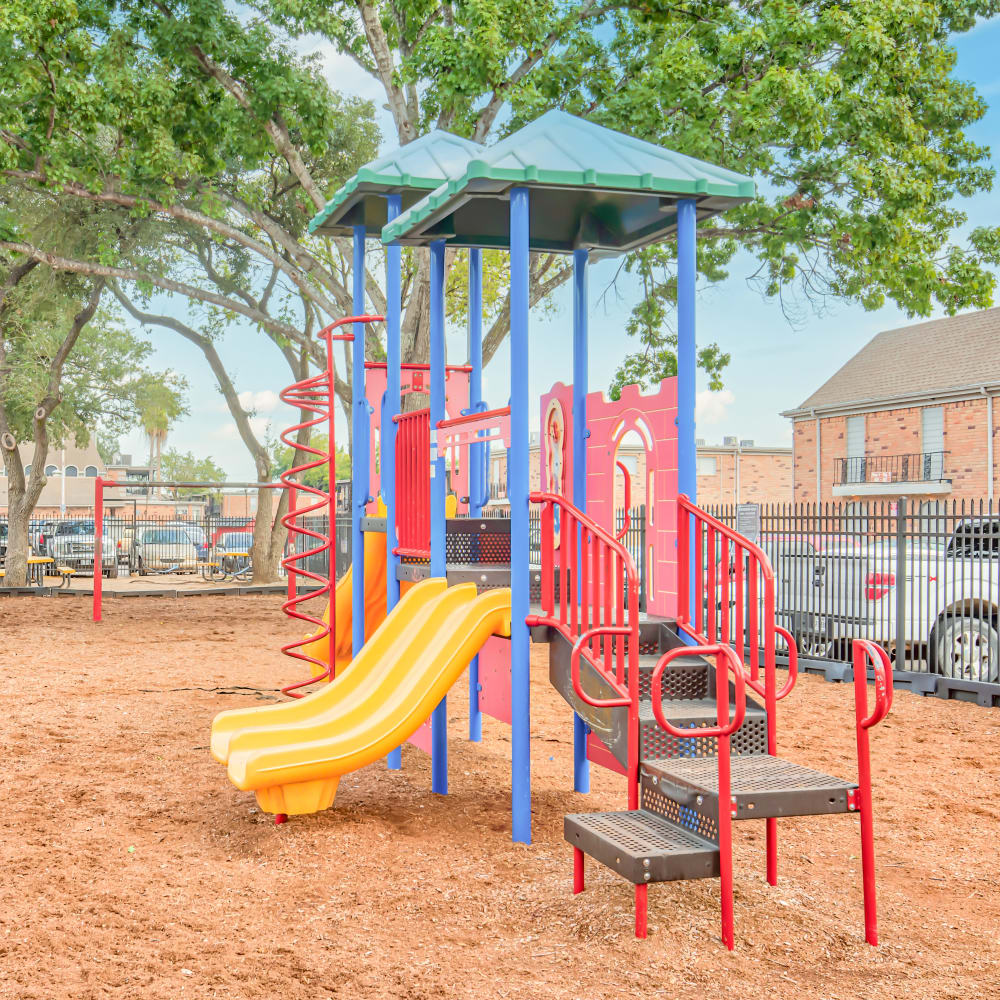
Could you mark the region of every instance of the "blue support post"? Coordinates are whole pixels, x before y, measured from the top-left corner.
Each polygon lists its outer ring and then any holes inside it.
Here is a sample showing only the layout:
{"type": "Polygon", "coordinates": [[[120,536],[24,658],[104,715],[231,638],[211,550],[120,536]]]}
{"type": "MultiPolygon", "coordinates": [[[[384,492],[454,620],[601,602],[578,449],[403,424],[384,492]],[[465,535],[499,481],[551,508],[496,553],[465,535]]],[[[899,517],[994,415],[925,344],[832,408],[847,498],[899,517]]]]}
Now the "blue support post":
{"type": "MultiPolygon", "coordinates": [[[[357,656],[365,642],[365,600],[364,539],[361,524],[369,493],[369,410],[365,390],[365,324],[354,324],[352,352],[352,560],[352,655],[357,656]]],[[[365,313],[365,226],[353,226],[353,309],[356,316],[365,313]]]]}
{"type": "MultiPolygon", "coordinates": [[[[444,319],[445,245],[443,239],[430,243],[430,375],[431,549],[430,570],[432,577],[446,577],[446,490],[444,453],[437,446],[438,434],[437,423],[445,418],[446,371],[444,319]]],[[[441,794],[448,794],[447,700],[446,696],[433,711],[431,720],[432,732],[432,791],[441,794]]]]}
{"type": "Polygon", "coordinates": [[[529,357],[529,190],[515,186],[510,193],[510,371],[511,447],[509,451],[508,479],[511,543],[511,669],[512,837],[515,842],[531,843],[530,758],[530,642],[526,619],[529,609],[529,403],[528,381],[529,357]]]}
{"type": "MultiPolygon", "coordinates": [[[[696,332],[695,328],[696,268],[696,202],[691,199],[680,199],[677,205],[677,243],[678,257],[677,372],[678,490],[696,503],[696,455],[695,432],[696,376],[696,332]]],[[[695,607],[694,572],[689,573],[691,588],[689,608],[695,607]]],[[[690,531],[689,524],[678,524],[678,531],[690,531]]],[[[692,564],[695,556],[693,547],[689,547],[692,564]]]]}
{"type": "MultiPolygon", "coordinates": [[[[573,412],[572,416],[573,436],[573,505],[586,513],[587,499],[587,467],[586,450],[587,436],[588,350],[588,273],[589,250],[575,249],[573,255],[573,412]]],[[[574,712],[574,791],[586,793],[590,791],[590,773],[586,750],[587,728],[583,719],[574,712]]],[[[571,572],[579,572],[578,566],[571,568],[571,572]]]]}
{"type": "MultiPolygon", "coordinates": [[[[469,252],[468,277],[468,341],[469,363],[472,369],[470,376],[470,410],[475,411],[482,407],[482,250],[473,247],[469,252]]],[[[485,449],[483,445],[472,445],[469,449],[469,517],[481,517],[485,481],[483,458],[485,449]]],[[[479,661],[477,656],[472,659],[469,668],[469,739],[474,742],[480,742],[482,738],[482,716],[479,706],[479,661]]]]}
{"type": "MultiPolygon", "coordinates": [[[[397,568],[400,560],[394,551],[398,544],[396,534],[396,481],[395,458],[396,424],[393,418],[400,412],[401,350],[400,343],[401,321],[401,248],[397,242],[387,246],[386,301],[387,330],[386,347],[387,373],[386,393],[380,429],[380,477],[383,500],[386,506],[386,584],[387,612],[391,612],[399,600],[399,582],[397,578],[397,568]]],[[[387,220],[392,221],[401,213],[401,195],[387,195],[387,220]]],[[[387,763],[389,770],[398,770],[402,767],[400,747],[388,753],[387,763]]]]}

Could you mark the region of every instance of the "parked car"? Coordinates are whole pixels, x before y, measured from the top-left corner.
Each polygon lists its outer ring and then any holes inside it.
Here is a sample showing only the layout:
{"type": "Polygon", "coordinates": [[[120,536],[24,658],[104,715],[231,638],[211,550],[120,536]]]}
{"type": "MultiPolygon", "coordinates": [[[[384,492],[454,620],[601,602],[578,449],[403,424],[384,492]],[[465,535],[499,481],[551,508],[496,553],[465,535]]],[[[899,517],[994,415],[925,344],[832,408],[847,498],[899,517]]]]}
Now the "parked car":
{"type": "Polygon", "coordinates": [[[0,563],[4,560],[6,556],[8,532],[8,526],[6,522],[0,522],[0,563]]]}
{"type": "Polygon", "coordinates": [[[777,579],[777,609],[798,639],[802,653],[848,660],[850,643],[856,637],[871,639],[893,652],[898,641],[915,669],[924,661],[930,670],[951,678],[1000,683],[1000,533],[993,526],[970,521],[959,524],[950,537],[933,535],[907,540],[901,561],[896,540],[877,539],[855,549],[831,547],[824,552],[802,542],[779,545],[769,552],[777,579]],[[897,626],[897,596],[903,583],[901,623],[897,626]],[[904,580],[897,578],[902,567],[904,580]]]}
{"type": "MultiPolygon", "coordinates": [[[[254,520],[244,524],[228,524],[216,528],[212,535],[211,542],[211,547],[214,548],[218,546],[222,537],[229,534],[242,533],[246,533],[252,536],[254,529],[254,520]]],[[[249,547],[250,541],[245,544],[249,547]]]]}
{"type": "Polygon", "coordinates": [[[148,526],[137,529],[133,544],[133,558],[136,569],[141,576],[151,571],[165,572],[169,571],[190,572],[197,571],[199,559],[197,548],[186,531],[178,527],[148,526]]]}
{"type": "Polygon", "coordinates": [[[217,533],[217,540],[214,547],[217,552],[249,552],[253,541],[252,531],[229,531],[217,533]]]}
{"type": "Polygon", "coordinates": [[[192,522],[182,521],[169,522],[163,527],[177,528],[183,530],[189,537],[196,548],[199,560],[203,561],[208,558],[209,549],[208,536],[206,530],[200,525],[192,522]]]}
{"type": "MultiPolygon", "coordinates": [[[[91,520],[60,521],[56,526],[54,532],[47,541],[46,553],[53,558],[58,566],[68,566],[79,572],[88,572],[93,570],[95,540],[94,536],[95,522],[91,520]]],[[[102,543],[102,573],[112,579],[118,575],[118,558],[116,545],[108,535],[108,526],[105,522],[105,537],[102,543]]]]}

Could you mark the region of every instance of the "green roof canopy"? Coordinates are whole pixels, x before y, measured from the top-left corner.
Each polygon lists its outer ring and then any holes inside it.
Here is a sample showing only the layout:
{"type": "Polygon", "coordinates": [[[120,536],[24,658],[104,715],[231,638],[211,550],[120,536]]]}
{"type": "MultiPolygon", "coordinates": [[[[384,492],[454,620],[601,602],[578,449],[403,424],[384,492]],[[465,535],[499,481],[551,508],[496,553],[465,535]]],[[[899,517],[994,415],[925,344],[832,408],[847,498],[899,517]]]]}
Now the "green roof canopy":
{"type": "Polygon", "coordinates": [[[309,232],[340,236],[351,235],[351,226],[365,224],[369,235],[378,236],[388,219],[384,194],[402,194],[402,206],[405,210],[443,182],[460,174],[471,156],[481,153],[483,146],[442,130],[434,130],[420,138],[361,167],[355,175],[342,186],[309,223],[309,232]]]}
{"type": "Polygon", "coordinates": [[[477,147],[460,175],[450,178],[382,229],[384,243],[423,244],[442,239],[455,246],[505,247],[509,245],[509,190],[516,186],[530,187],[530,249],[565,253],[584,248],[619,253],[659,241],[676,228],[676,201],[680,198],[695,198],[698,218],[705,218],[756,197],[756,182],[737,173],[618,132],[554,109],[490,148],[477,147]]]}

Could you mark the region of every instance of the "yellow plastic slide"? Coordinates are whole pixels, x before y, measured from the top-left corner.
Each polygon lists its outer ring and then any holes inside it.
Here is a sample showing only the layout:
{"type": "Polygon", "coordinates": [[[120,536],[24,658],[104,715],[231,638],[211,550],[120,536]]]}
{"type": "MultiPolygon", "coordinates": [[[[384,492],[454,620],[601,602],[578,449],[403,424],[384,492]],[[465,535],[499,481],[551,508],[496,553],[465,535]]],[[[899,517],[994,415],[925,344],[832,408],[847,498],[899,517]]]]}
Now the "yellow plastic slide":
{"type": "Polygon", "coordinates": [[[300,700],[283,704],[222,712],[213,723],[210,749],[217,760],[227,765],[230,779],[239,789],[255,791],[260,808],[269,813],[304,814],[328,808],[333,802],[340,776],[372,763],[403,743],[425,721],[491,635],[510,635],[511,606],[509,588],[478,593],[471,582],[448,587],[445,579],[433,578],[413,585],[357,656],[330,684],[300,700]]]}
{"type": "MultiPolygon", "coordinates": [[[[366,641],[386,618],[386,551],[385,534],[366,532],[364,536],[365,592],[365,633],[366,641]]],[[[352,569],[348,568],[336,585],[335,594],[336,617],[335,626],[336,673],[348,665],[352,657],[352,569]]],[[[328,660],[329,636],[324,637],[300,647],[300,651],[326,664],[328,660]]],[[[323,622],[329,623],[329,605],[323,615],[323,622]]],[[[313,673],[320,673],[320,669],[316,668],[313,673]]]]}

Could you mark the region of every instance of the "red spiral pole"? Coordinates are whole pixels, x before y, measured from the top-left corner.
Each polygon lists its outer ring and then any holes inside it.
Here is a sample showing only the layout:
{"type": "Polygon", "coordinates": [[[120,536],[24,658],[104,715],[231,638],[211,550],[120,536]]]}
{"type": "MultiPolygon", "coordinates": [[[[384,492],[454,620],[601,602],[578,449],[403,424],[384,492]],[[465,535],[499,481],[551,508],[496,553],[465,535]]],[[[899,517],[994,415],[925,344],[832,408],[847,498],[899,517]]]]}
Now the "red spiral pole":
{"type": "MultiPolygon", "coordinates": [[[[282,652],[291,657],[321,668],[321,672],[282,688],[282,693],[292,697],[303,697],[297,690],[334,676],[336,657],[336,627],[335,596],[336,576],[335,528],[336,500],[335,389],[333,341],[354,341],[353,333],[336,334],[337,328],[357,323],[381,322],[385,317],[377,315],[363,315],[343,318],[324,328],[318,335],[326,343],[326,370],[294,383],[278,393],[282,401],[313,416],[289,427],[279,435],[281,441],[293,449],[307,453],[312,459],[292,467],[280,475],[280,480],[290,492],[297,492],[296,505],[283,516],[282,522],[290,534],[303,535],[315,542],[315,546],[296,553],[295,548],[281,560],[289,579],[289,596],[281,608],[289,617],[309,623],[316,629],[311,635],[282,645],[282,652]],[[311,445],[298,445],[292,436],[302,429],[317,427],[326,421],[328,430],[328,447],[326,451],[311,445]],[[325,464],[328,470],[328,489],[324,490],[296,478],[325,464]],[[328,552],[328,571],[325,577],[296,564],[324,552],[328,552]],[[299,605],[325,595],[329,606],[328,621],[314,615],[299,605]],[[307,527],[299,519],[322,511],[328,514],[327,535],[307,527]],[[328,654],[326,663],[303,651],[301,647],[328,637],[328,654]],[[318,589],[302,594],[297,577],[320,584],[318,589]]],[[[354,391],[364,391],[364,387],[354,387],[354,391]]]]}

